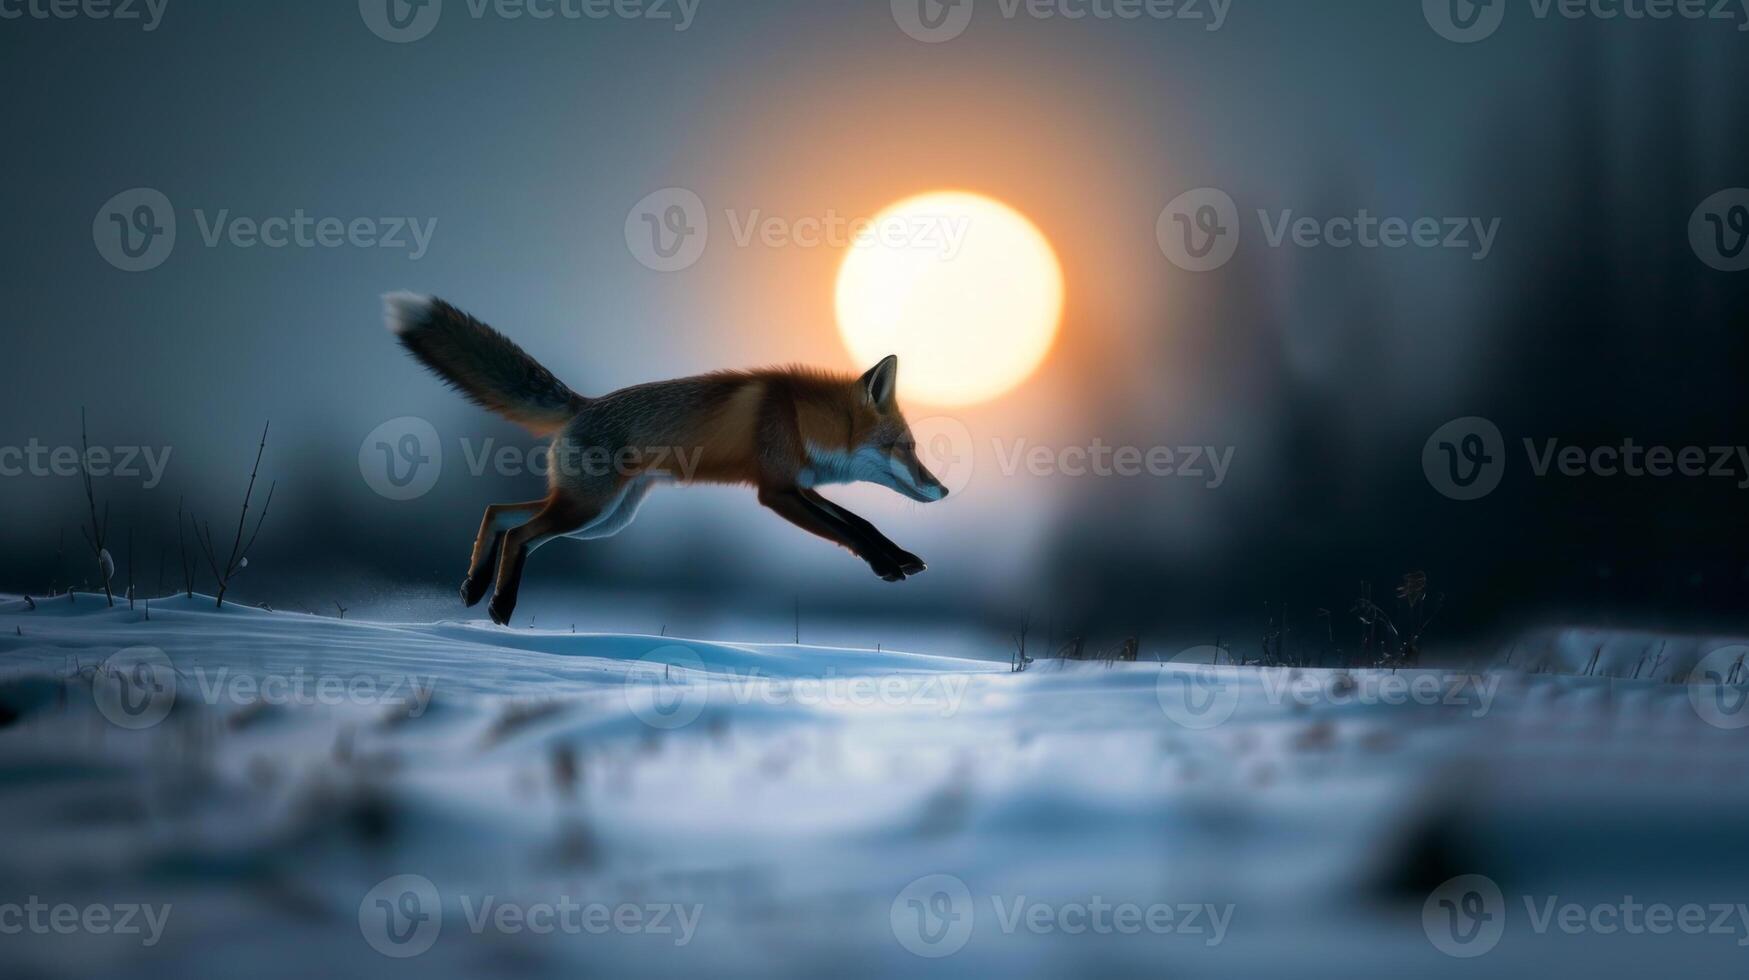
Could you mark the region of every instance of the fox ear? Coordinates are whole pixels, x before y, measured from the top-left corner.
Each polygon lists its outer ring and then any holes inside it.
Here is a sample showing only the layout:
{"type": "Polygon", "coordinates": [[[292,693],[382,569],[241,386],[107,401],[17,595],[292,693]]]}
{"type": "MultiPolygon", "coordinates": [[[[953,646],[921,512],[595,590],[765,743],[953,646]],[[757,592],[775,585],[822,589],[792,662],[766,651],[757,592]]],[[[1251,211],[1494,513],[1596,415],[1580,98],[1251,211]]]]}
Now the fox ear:
{"type": "Polygon", "coordinates": [[[888,355],[861,377],[859,382],[873,403],[884,408],[892,402],[896,389],[896,380],[898,361],[896,355],[888,355]]]}

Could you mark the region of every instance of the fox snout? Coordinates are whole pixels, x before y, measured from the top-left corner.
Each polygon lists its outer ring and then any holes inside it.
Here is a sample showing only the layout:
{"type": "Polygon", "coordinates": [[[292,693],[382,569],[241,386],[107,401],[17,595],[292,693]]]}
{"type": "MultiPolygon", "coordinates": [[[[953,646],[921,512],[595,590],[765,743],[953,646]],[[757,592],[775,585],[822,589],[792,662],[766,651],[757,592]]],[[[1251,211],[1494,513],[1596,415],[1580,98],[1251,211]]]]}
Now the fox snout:
{"type": "Polygon", "coordinates": [[[920,502],[934,502],[944,499],[948,494],[948,490],[935,475],[930,472],[917,457],[913,447],[902,444],[894,449],[891,459],[892,470],[897,478],[897,489],[906,496],[920,502]]]}

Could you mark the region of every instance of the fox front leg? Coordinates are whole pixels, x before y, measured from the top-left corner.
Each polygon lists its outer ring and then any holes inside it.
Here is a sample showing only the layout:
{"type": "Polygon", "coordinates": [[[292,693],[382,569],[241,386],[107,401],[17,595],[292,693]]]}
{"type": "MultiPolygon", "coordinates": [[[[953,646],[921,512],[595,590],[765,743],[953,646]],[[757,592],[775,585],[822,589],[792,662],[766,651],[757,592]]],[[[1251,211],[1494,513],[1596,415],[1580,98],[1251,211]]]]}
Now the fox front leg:
{"type": "Polygon", "coordinates": [[[762,488],[759,493],[759,502],[788,521],[804,530],[844,547],[867,562],[876,575],[886,581],[902,581],[906,575],[893,555],[848,522],[810,501],[799,488],[762,488]]]}
{"type": "Polygon", "coordinates": [[[897,545],[864,518],[830,501],[811,489],[804,489],[799,492],[810,505],[821,509],[854,529],[863,537],[885,553],[905,576],[916,575],[927,569],[927,565],[921,558],[897,545]]]}

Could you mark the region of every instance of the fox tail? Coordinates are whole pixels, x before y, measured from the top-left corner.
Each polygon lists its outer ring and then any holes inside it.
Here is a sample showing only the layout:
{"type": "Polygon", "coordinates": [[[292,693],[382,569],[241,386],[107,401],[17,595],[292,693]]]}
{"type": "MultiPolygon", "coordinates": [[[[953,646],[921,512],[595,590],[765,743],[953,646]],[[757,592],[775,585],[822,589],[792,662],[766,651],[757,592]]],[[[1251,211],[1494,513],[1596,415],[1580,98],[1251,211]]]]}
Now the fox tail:
{"type": "Polygon", "coordinates": [[[557,433],[587,402],[503,334],[439,298],[401,292],[384,296],[386,323],[405,349],[438,377],[476,404],[516,422],[542,437],[557,433]]]}

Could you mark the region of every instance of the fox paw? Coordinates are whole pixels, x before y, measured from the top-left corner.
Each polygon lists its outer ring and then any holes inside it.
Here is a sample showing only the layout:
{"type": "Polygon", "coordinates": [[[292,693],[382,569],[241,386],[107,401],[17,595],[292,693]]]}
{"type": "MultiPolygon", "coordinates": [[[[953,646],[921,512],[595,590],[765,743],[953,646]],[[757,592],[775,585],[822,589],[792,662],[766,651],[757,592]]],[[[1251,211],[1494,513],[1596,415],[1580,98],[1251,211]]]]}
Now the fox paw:
{"type": "Polygon", "coordinates": [[[494,623],[501,626],[508,626],[516,604],[515,598],[507,598],[503,593],[496,594],[488,605],[488,614],[494,623]]]}
{"type": "Polygon", "coordinates": [[[897,582],[906,579],[906,573],[897,562],[885,556],[869,559],[868,564],[876,576],[887,582],[897,582]]]}
{"type": "Polygon", "coordinates": [[[490,585],[490,580],[482,575],[477,581],[472,577],[465,579],[460,588],[460,596],[466,607],[472,607],[478,604],[485,595],[490,585]]]}
{"type": "Polygon", "coordinates": [[[914,576],[926,570],[927,566],[923,559],[914,554],[901,550],[895,554],[894,559],[902,573],[906,576],[914,576]]]}

